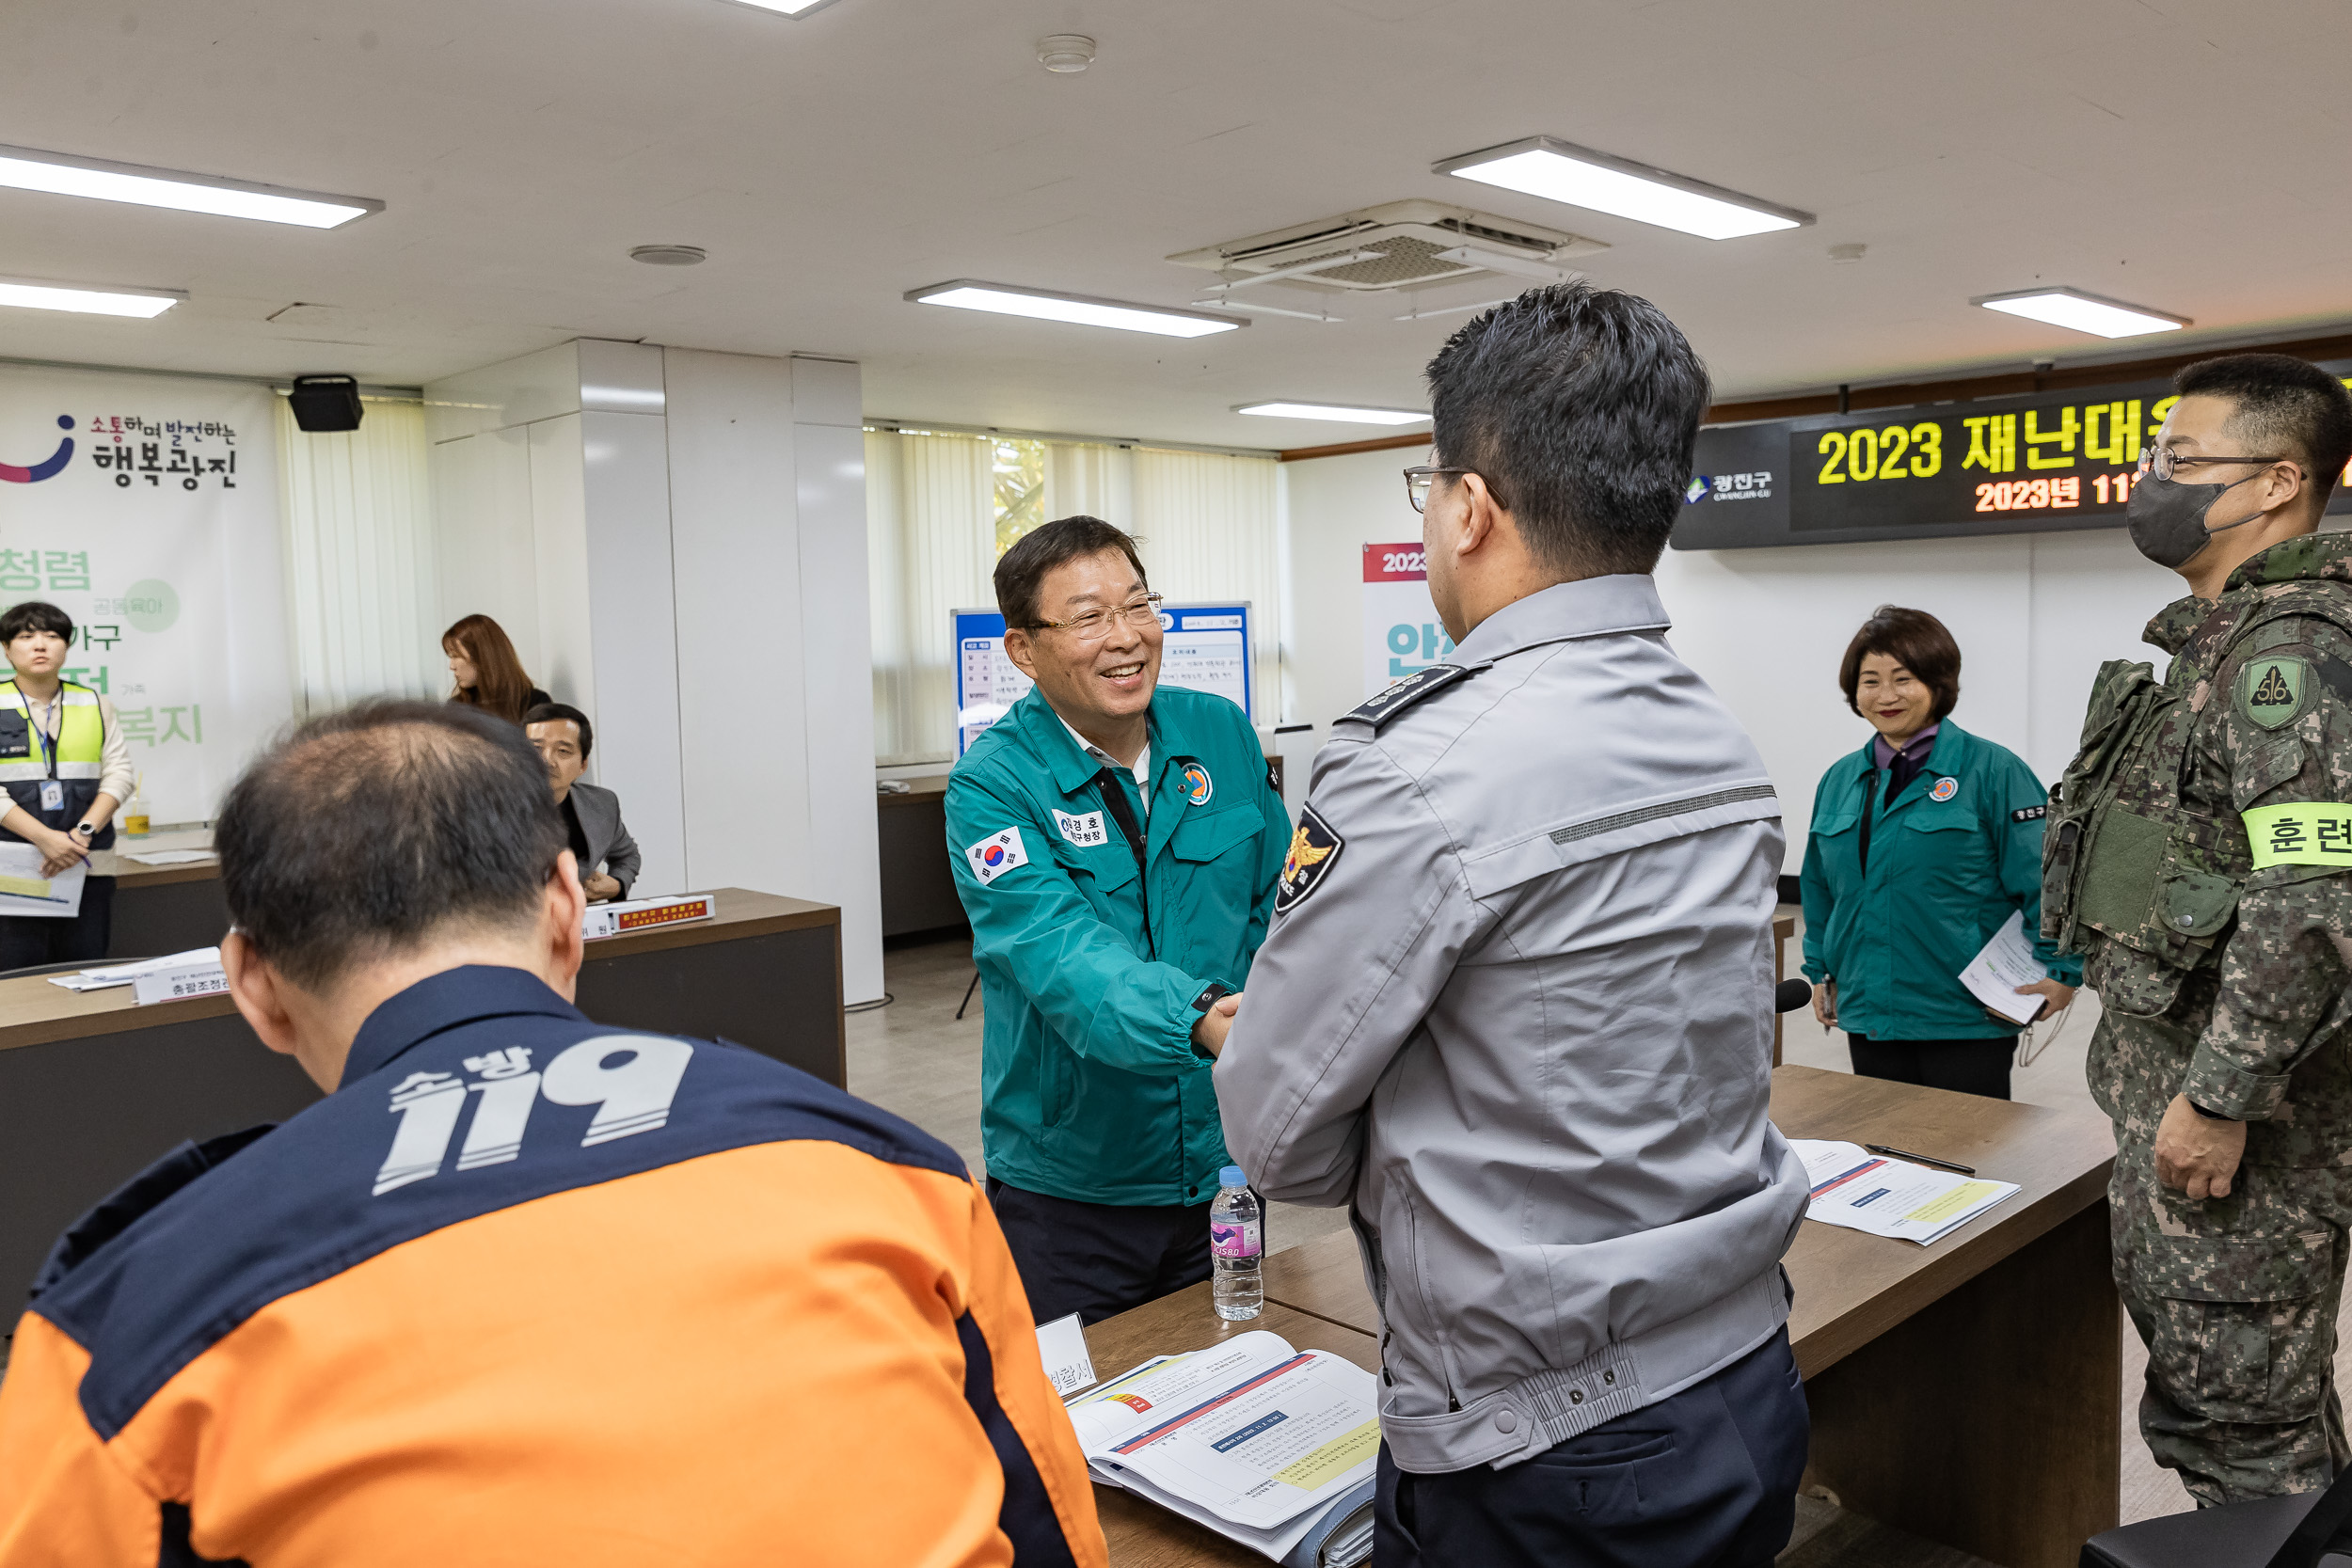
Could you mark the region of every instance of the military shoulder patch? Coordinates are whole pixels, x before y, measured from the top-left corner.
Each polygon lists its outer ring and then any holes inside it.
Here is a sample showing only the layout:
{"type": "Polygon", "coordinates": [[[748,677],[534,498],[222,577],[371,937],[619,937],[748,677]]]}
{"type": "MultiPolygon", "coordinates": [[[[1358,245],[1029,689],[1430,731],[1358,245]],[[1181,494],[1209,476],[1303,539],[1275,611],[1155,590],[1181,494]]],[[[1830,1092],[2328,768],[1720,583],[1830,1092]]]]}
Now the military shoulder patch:
{"type": "Polygon", "coordinates": [[[1416,703],[1475,673],[1480,667],[1435,663],[1395,682],[1342,718],[1342,721],[1353,721],[1365,722],[1376,729],[1381,723],[1416,703]]]}
{"type": "Polygon", "coordinates": [[[1279,880],[1275,912],[1280,915],[1306,899],[1332,869],[1344,847],[1343,837],[1328,826],[1310,805],[1302,808],[1279,880]]]}
{"type": "Polygon", "coordinates": [[[2276,730],[2291,722],[2307,711],[2314,684],[2309,660],[2296,655],[2266,654],[2249,658],[2240,668],[2234,687],[2235,704],[2240,713],[2260,727],[2276,730]]]}
{"type": "Polygon", "coordinates": [[[2017,809],[2010,814],[2010,819],[2014,825],[2046,818],[2047,804],[2017,809]]]}

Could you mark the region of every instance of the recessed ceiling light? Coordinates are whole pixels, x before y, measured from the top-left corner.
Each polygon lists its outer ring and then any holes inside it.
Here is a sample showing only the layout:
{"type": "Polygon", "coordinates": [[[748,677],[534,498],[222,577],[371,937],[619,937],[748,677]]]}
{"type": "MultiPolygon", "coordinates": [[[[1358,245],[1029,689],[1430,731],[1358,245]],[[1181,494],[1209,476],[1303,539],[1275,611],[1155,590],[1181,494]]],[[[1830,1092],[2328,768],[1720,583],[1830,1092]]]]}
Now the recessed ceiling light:
{"type": "Polygon", "coordinates": [[[368,198],[333,196],[0,145],[0,186],[328,230],[383,209],[385,203],[368,198]]]}
{"type": "Polygon", "coordinates": [[[803,17],[833,4],[835,0],[731,0],[735,4],[793,18],[803,17]]]}
{"type": "Polygon", "coordinates": [[[707,252],[701,246],[676,245],[647,245],[632,248],[629,252],[630,259],[645,264],[671,266],[695,265],[706,260],[707,252]]]}
{"type": "Polygon", "coordinates": [[[1249,325],[1245,318],[1204,311],[1159,307],[960,278],[905,293],[908,301],[1046,320],[1194,339],[1249,325]]]}
{"type": "Polygon", "coordinates": [[[1275,401],[1234,406],[1232,411],[1241,414],[1392,426],[1429,422],[1430,416],[1423,412],[1375,407],[1275,401]]]}
{"type": "Polygon", "coordinates": [[[2020,291],[1974,298],[1971,303],[1994,310],[2038,321],[2104,338],[2114,339],[2179,329],[2194,324],[2191,319],[2114,300],[2069,287],[2020,291]]]}
{"type": "Polygon", "coordinates": [[[143,318],[154,317],[183,300],[185,294],[169,291],[114,289],[100,289],[31,280],[0,278],[0,306],[62,311],[143,318]]]}
{"type": "Polygon", "coordinates": [[[1057,34],[1040,39],[1037,47],[1037,58],[1050,73],[1083,73],[1095,58],[1096,43],[1092,38],[1074,34],[1057,34]]]}
{"type": "Polygon", "coordinates": [[[1535,136],[1440,162],[1433,172],[1451,174],[1555,201],[1665,227],[1708,239],[1724,239],[1812,224],[1814,215],[1546,136],[1535,136]]]}

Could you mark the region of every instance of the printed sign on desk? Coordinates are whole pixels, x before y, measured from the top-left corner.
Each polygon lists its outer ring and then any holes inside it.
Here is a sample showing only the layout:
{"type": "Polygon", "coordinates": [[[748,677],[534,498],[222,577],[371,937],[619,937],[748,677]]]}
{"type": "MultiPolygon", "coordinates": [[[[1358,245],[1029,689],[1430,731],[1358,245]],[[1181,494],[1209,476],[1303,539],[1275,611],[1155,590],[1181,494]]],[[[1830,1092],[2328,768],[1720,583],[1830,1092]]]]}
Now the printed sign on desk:
{"type": "Polygon", "coordinates": [[[1393,683],[1450,656],[1455,646],[1440,623],[1427,589],[1423,545],[1416,542],[1364,545],[1362,563],[1366,671],[1365,696],[1371,697],[1393,683]]]}

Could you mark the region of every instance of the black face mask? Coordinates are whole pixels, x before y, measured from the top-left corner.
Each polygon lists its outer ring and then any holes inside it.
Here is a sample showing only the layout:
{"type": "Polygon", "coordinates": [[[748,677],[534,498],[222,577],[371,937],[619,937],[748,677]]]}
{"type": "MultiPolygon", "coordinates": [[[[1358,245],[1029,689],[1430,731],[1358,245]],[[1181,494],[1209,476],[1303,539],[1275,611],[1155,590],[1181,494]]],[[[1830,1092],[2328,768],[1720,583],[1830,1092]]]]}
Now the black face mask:
{"type": "Polygon", "coordinates": [[[2141,476],[2133,487],[2127,504],[2127,523],[2132,541],[2140,553],[2159,565],[2176,569],[2194,558],[2208,544],[2214,534],[2246,525],[2264,515],[2262,512],[2209,530],[2203,519],[2214,503],[2227,491],[2262,475],[2258,473],[2230,484],[2188,484],[2159,479],[2153,471],[2141,476]]]}

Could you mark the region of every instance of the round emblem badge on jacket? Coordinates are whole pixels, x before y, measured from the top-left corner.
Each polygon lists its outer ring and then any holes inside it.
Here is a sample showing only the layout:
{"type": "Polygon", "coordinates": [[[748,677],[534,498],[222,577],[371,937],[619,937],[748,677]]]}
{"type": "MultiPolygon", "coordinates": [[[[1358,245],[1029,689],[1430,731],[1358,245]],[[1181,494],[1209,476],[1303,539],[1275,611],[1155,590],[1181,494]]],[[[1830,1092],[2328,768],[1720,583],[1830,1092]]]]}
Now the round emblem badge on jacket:
{"type": "Polygon", "coordinates": [[[1939,802],[1950,800],[1958,792],[1959,783],[1957,777],[1947,776],[1938,780],[1930,792],[1930,799],[1939,802]]]}
{"type": "Polygon", "coordinates": [[[1195,806],[1206,804],[1213,795],[1213,784],[1207,768],[1198,762],[1186,762],[1183,768],[1182,778],[1187,799],[1195,806]]]}

